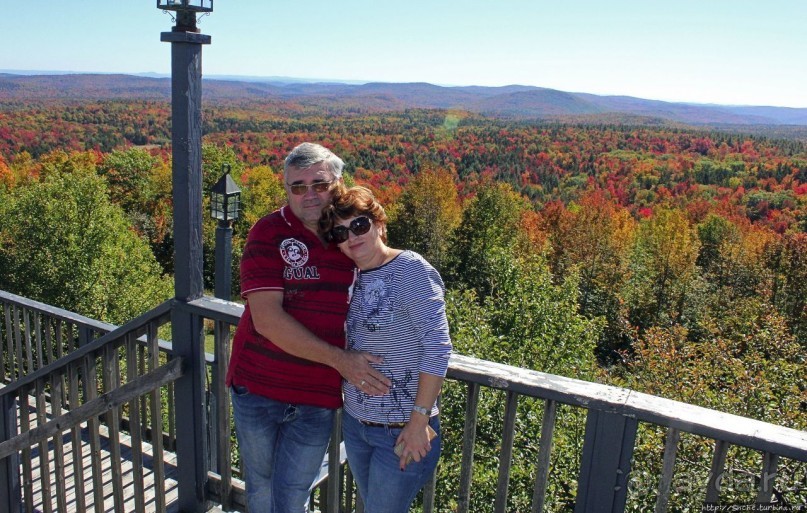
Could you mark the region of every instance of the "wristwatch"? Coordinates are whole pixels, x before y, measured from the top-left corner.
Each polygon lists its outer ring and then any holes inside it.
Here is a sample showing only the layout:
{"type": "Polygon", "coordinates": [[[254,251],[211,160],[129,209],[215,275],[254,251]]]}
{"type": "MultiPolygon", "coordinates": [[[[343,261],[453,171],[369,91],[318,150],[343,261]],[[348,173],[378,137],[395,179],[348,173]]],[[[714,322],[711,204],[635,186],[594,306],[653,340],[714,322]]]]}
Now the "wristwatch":
{"type": "Polygon", "coordinates": [[[430,416],[430,409],[425,408],[417,405],[412,406],[412,411],[428,417],[430,416]]]}

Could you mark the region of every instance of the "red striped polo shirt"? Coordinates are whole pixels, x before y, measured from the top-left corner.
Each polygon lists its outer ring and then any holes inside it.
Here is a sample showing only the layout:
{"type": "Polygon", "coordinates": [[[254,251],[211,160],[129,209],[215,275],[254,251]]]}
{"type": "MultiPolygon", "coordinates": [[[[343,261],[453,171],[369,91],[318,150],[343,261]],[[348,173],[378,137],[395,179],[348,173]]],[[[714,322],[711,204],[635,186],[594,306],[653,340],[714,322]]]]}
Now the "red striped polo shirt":
{"type": "MultiPolygon", "coordinates": [[[[304,226],[286,205],[260,220],[250,230],[244,250],[240,269],[242,297],[246,299],[251,292],[266,290],[284,290],[283,309],[317,336],[329,344],[340,347],[345,345],[344,324],[349,304],[349,291],[354,275],[354,264],[333,244],[324,247],[318,237],[304,226]]],[[[233,384],[249,387],[250,392],[279,401],[330,408],[342,406],[341,375],[331,367],[288,354],[257,332],[253,323],[251,310],[248,303],[236,329],[226,382],[229,387],[233,384]]]]}

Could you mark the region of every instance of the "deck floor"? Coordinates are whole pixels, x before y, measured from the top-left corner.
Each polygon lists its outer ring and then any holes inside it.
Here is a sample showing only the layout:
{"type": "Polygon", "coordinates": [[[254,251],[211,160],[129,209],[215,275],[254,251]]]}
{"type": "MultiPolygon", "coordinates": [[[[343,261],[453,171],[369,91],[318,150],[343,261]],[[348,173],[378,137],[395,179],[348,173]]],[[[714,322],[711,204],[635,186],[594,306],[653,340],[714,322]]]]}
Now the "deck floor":
{"type": "MultiPolygon", "coordinates": [[[[114,502],[110,441],[102,426],[100,439],[101,443],[102,480],[102,507],[96,507],[95,486],[90,471],[92,453],[89,440],[89,432],[86,426],[82,429],[81,446],[82,461],[81,468],[88,470],[79,478],[83,481],[84,489],[85,509],[79,512],[76,497],[76,478],[73,461],[73,437],[69,433],[63,436],[64,464],[57,467],[54,460],[55,451],[53,442],[49,443],[47,457],[43,459],[38,447],[31,451],[32,485],[33,493],[32,499],[34,512],[59,511],[56,496],[57,485],[56,472],[63,473],[65,482],[67,512],[83,513],[89,511],[116,513],[114,502]],[[44,462],[48,462],[49,473],[46,479],[42,479],[41,470],[44,462]],[[46,508],[45,489],[51,490],[51,509],[46,508]]],[[[164,451],[165,478],[162,489],[155,485],[152,450],[151,445],[144,442],[142,446],[143,456],[143,479],[144,501],[147,512],[157,512],[155,493],[164,494],[167,511],[177,511],[176,454],[164,451]]],[[[121,455],[122,491],[125,511],[135,511],[135,497],[134,476],[130,438],[121,433],[120,446],[121,455]]],[[[21,462],[21,477],[26,475],[21,462]]]]}

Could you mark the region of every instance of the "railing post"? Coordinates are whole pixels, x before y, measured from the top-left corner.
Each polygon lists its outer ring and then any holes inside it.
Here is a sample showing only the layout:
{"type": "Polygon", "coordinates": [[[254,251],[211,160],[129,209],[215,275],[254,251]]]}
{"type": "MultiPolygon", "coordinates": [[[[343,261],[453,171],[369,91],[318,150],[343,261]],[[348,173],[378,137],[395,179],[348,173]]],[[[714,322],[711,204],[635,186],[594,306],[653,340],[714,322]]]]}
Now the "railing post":
{"type": "Polygon", "coordinates": [[[514,441],[514,433],[517,410],[518,396],[515,392],[508,391],[507,394],[503,432],[499,461],[499,472],[494,507],[494,512],[499,513],[504,513],[506,509],[511,465],[512,461],[512,452],[514,441]]]}
{"type": "Polygon", "coordinates": [[[465,418],[462,447],[462,459],[461,463],[459,493],[457,511],[460,513],[468,513],[470,506],[470,495],[473,469],[474,449],[476,434],[476,427],[478,415],[478,405],[479,401],[480,385],[469,381],[466,401],[465,418]]]}
{"type": "Polygon", "coordinates": [[[340,494],[342,487],[341,448],[341,440],[342,408],[335,411],[331,440],[328,451],[328,479],[326,484],[325,497],[325,501],[326,507],[323,509],[328,513],[339,513],[341,510],[341,500],[340,494]]]}
{"type": "Polygon", "coordinates": [[[185,362],[183,376],[176,381],[175,390],[177,430],[182,435],[177,437],[176,450],[178,461],[178,509],[183,512],[201,512],[206,510],[206,486],[208,466],[206,431],[207,425],[205,407],[205,366],[202,321],[184,305],[203,296],[202,194],[201,115],[202,84],[201,55],[202,45],[211,43],[210,36],[182,29],[179,25],[173,31],[161,33],[161,41],[172,43],[172,171],[174,222],[175,305],[172,310],[172,342],[175,355],[183,358],[185,362]]]}
{"type": "Polygon", "coordinates": [[[587,420],[575,509],[575,513],[606,512],[620,513],[624,511],[631,458],[633,453],[638,423],[636,419],[619,414],[589,409],[587,420]]]}
{"type": "Polygon", "coordinates": [[[200,318],[185,311],[180,307],[174,307],[172,314],[172,336],[175,355],[185,359],[182,377],[176,381],[174,391],[176,414],[176,452],[177,456],[179,511],[186,512],[206,512],[206,485],[209,459],[207,455],[209,450],[206,438],[207,426],[204,383],[205,371],[205,364],[203,342],[203,326],[200,318]]]}
{"type": "Polygon", "coordinates": [[[723,476],[729,443],[723,440],[716,440],[711,469],[707,484],[706,494],[704,503],[718,505],[724,475],[723,476]]]}
{"type": "Polygon", "coordinates": [[[229,355],[229,341],[230,331],[229,324],[216,320],[214,332],[215,341],[214,356],[214,362],[211,372],[212,377],[211,396],[209,410],[211,414],[209,419],[211,452],[211,468],[221,476],[220,499],[222,508],[226,510],[230,508],[232,496],[232,470],[230,461],[231,447],[230,437],[231,433],[229,412],[230,407],[225,380],[227,366],[229,355]]]}
{"type": "Polygon", "coordinates": [[[770,503],[773,491],[774,482],[777,474],[778,459],[778,455],[766,451],[763,455],[763,466],[759,486],[760,486],[756,501],[758,503],[770,503]]]}
{"type": "MultiPolygon", "coordinates": [[[[22,504],[21,495],[18,453],[14,452],[0,462],[0,511],[12,513],[20,513],[22,504]]],[[[17,410],[15,397],[12,393],[1,396],[0,403],[0,442],[8,440],[16,435],[16,418],[17,410]]]]}
{"type": "Polygon", "coordinates": [[[552,448],[552,443],[554,428],[557,416],[557,402],[546,399],[539,445],[539,452],[537,464],[537,470],[533,495],[532,513],[542,513],[544,507],[552,448]]]}
{"type": "Polygon", "coordinates": [[[659,484],[655,509],[655,513],[666,513],[670,496],[678,443],[680,439],[680,433],[678,429],[674,428],[668,428],[667,437],[664,451],[662,472],[659,484]]]}

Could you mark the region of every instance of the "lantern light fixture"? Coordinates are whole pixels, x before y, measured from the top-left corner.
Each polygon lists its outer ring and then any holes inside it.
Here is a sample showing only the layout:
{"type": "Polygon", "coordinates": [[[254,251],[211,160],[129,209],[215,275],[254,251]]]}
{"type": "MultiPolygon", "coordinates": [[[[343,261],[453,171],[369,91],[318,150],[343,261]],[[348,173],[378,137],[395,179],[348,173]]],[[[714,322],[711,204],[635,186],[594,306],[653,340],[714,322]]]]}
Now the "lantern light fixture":
{"type": "Polygon", "coordinates": [[[172,11],[182,11],[203,12],[205,13],[213,11],[213,0],[157,0],[157,5],[158,9],[172,11]]]}
{"type": "Polygon", "coordinates": [[[230,175],[231,168],[230,164],[222,164],[223,175],[221,177],[211,189],[211,216],[215,219],[225,222],[236,220],[239,216],[240,208],[240,200],[241,190],[230,175]]]}

